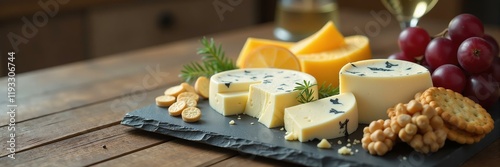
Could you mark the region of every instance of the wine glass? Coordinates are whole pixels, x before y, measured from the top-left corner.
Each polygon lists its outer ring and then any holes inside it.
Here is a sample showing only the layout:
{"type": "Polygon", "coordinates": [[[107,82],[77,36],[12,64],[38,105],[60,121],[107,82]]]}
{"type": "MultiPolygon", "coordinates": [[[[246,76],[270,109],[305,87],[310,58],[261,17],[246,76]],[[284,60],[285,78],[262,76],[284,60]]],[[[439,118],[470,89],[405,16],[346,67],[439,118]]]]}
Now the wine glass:
{"type": "Polygon", "coordinates": [[[395,15],[397,19],[400,23],[401,29],[403,30],[409,27],[416,27],[420,17],[427,13],[434,7],[438,0],[381,0],[384,5],[391,13],[395,15]]]}

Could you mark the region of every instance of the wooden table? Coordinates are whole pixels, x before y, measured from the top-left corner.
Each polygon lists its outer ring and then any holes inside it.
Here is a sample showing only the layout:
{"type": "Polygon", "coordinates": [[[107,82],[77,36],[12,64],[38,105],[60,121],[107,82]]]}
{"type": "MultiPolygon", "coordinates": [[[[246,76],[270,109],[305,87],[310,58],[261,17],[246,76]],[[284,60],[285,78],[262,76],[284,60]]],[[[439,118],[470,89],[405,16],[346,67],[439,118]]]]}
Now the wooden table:
{"type": "MultiPolygon", "coordinates": [[[[7,157],[9,142],[9,118],[6,99],[1,101],[1,106],[5,109],[0,112],[1,153],[0,166],[116,166],[240,166],[272,166],[289,164],[275,160],[243,154],[238,152],[143,131],[120,125],[120,121],[126,113],[153,103],[155,97],[162,94],[166,88],[180,83],[178,75],[182,65],[200,58],[195,52],[199,45],[199,37],[177,42],[120,54],[109,57],[82,62],[16,75],[16,102],[18,106],[15,118],[15,161],[7,157]]],[[[397,51],[397,36],[400,30],[394,17],[385,26],[368,12],[356,12],[345,10],[341,12],[341,30],[346,36],[362,32],[370,37],[373,56],[381,58],[397,51]],[[365,31],[365,27],[371,27],[370,32],[365,31]]],[[[272,23],[218,34],[206,35],[215,38],[216,42],[221,43],[228,56],[235,59],[247,37],[272,38],[272,23]]],[[[477,164],[484,166],[491,166],[500,161],[500,139],[466,162],[463,166],[473,166],[477,164]]],[[[447,26],[447,22],[434,21],[423,19],[420,24],[432,34],[436,34],[447,26]]],[[[500,27],[485,30],[500,41],[500,27]]],[[[5,97],[6,93],[7,78],[2,78],[0,84],[3,88],[0,92],[5,97]]]]}

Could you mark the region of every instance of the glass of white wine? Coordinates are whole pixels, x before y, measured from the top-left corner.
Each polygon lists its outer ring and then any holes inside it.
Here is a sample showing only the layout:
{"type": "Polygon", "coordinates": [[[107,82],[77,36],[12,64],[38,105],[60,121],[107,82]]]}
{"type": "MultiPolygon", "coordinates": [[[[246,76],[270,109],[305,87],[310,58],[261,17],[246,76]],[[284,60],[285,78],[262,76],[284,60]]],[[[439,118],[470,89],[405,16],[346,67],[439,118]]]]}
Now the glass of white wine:
{"type": "Polygon", "coordinates": [[[281,40],[288,41],[297,41],[309,36],[320,29],[323,25],[329,21],[333,21],[338,27],[339,17],[337,5],[337,0],[278,0],[276,14],[276,26],[274,32],[275,37],[281,40]]]}
{"type": "Polygon", "coordinates": [[[384,5],[390,12],[394,14],[400,23],[400,25],[402,29],[403,30],[409,27],[413,27],[417,26],[417,24],[420,18],[421,17],[432,9],[438,1],[439,0],[381,0],[384,5]]]}

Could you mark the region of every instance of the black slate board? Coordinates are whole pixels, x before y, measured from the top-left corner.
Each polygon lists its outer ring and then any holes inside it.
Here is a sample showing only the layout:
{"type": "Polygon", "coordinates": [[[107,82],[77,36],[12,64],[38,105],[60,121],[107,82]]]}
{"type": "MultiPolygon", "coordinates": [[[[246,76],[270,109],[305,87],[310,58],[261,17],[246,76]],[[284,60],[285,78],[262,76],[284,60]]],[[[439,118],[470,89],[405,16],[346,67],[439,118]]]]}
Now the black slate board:
{"type": "MultiPolygon", "coordinates": [[[[330,149],[320,149],[316,147],[318,140],[303,143],[296,141],[288,141],[284,140],[285,131],[281,131],[280,128],[268,129],[254,118],[245,115],[224,117],[210,107],[207,100],[203,100],[197,105],[202,111],[202,117],[200,121],[195,123],[184,123],[180,117],[173,117],[168,115],[167,109],[158,107],[154,104],[126,114],[121,123],[121,124],[149,131],[172,136],[187,140],[196,141],[219,147],[231,149],[246,153],[309,166],[445,166],[458,166],[478,152],[492,143],[500,137],[500,103],[496,103],[489,111],[495,121],[495,129],[482,140],[478,143],[470,145],[461,145],[451,141],[447,141],[444,147],[437,152],[426,155],[415,152],[405,143],[398,143],[392,151],[382,157],[369,155],[361,146],[361,144],[351,145],[354,155],[350,156],[344,156],[337,153],[338,148],[347,145],[347,138],[342,137],[340,138],[329,140],[333,147],[330,149]],[[235,121],[237,125],[228,125],[231,120],[235,121]],[[340,140],[342,144],[336,144],[340,140]]],[[[362,136],[362,130],[365,125],[360,124],[356,132],[355,132],[348,137],[351,142],[355,139],[361,140],[362,136]]]]}

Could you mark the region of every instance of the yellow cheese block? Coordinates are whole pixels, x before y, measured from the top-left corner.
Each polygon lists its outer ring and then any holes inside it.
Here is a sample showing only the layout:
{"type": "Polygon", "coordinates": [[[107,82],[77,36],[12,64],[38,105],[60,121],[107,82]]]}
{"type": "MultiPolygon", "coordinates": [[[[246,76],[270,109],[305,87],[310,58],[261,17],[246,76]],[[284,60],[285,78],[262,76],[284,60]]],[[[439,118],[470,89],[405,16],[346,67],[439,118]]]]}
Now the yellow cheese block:
{"type": "Polygon", "coordinates": [[[337,87],[339,83],[339,71],[344,65],[348,63],[371,58],[371,54],[368,37],[357,35],[355,36],[350,36],[345,38],[345,45],[339,48],[330,51],[312,54],[300,55],[296,55],[301,64],[301,68],[303,72],[313,75],[316,79],[319,84],[325,83],[329,84],[330,83],[335,87],[337,87]]]}
{"type": "Polygon", "coordinates": [[[240,67],[243,65],[243,60],[245,60],[248,55],[256,48],[261,46],[268,45],[280,46],[282,47],[289,48],[296,43],[289,42],[285,42],[273,40],[264,39],[254,38],[248,38],[241,51],[240,52],[239,56],[236,63],[237,66],[240,67]]]}
{"type": "Polygon", "coordinates": [[[293,46],[289,49],[295,54],[309,54],[316,53],[333,50],[342,46],[345,44],[343,35],[338,31],[333,22],[330,21],[324,25],[319,31],[312,35],[298,42],[293,46]]]}

